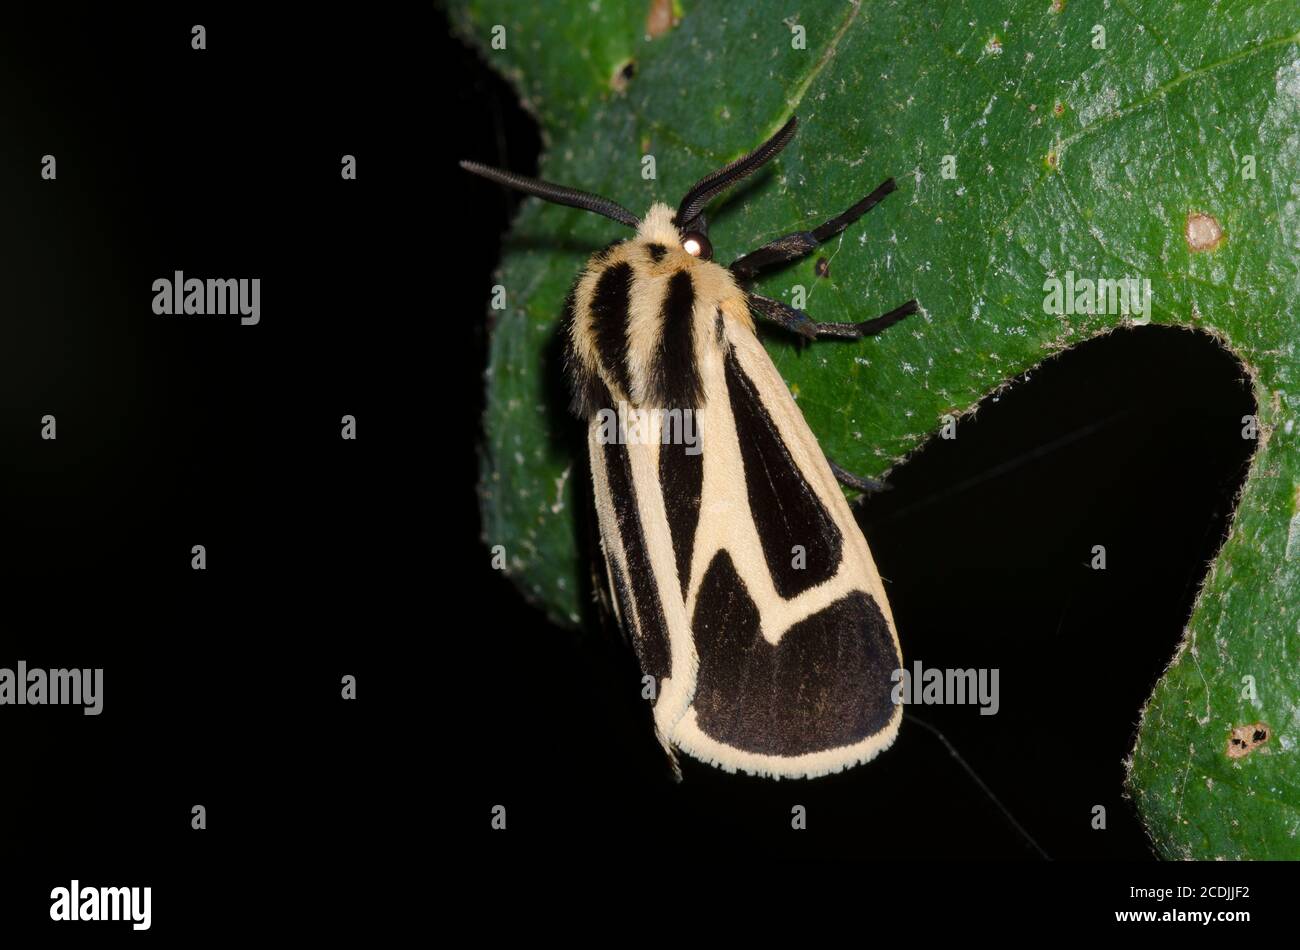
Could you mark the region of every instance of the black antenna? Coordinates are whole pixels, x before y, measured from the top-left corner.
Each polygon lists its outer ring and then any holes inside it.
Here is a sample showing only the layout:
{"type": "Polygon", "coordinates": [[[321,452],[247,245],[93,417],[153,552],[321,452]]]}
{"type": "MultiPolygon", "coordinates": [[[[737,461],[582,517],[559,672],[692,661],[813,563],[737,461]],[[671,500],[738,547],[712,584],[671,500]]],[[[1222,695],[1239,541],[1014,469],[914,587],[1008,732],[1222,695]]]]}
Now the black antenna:
{"type": "Polygon", "coordinates": [[[771,159],[786,146],[796,131],[797,117],[793,115],[789,121],[768,140],[752,152],[738,159],[700,180],[682,199],[675,219],[679,228],[689,229],[710,201],[722,191],[751,174],[771,159]]]}
{"type": "Polygon", "coordinates": [[[635,215],[612,200],[588,193],[496,169],[474,162],[462,160],[458,163],[464,170],[498,183],[533,195],[553,203],[575,207],[599,214],[635,229],[640,223],[635,215]]]}

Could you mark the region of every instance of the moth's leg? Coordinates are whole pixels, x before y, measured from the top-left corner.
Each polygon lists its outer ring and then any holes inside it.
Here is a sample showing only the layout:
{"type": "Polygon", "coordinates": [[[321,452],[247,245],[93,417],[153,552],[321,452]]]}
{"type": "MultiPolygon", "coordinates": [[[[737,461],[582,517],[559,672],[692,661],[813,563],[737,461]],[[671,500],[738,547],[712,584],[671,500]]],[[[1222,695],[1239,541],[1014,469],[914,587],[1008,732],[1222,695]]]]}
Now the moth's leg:
{"type": "Polygon", "coordinates": [[[752,314],[761,320],[778,325],[789,331],[810,339],[817,339],[817,324],[804,312],[789,306],[780,301],[750,292],[747,296],[749,307],[752,314]]]}
{"type": "Polygon", "coordinates": [[[828,457],[827,461],[835,477],[841,484],[864,493],[872,493],[889,490],[890,486],[883,482],[858,476],[844,469],[828,457]]]}
{"type": "Polygon", "coordinates": [[[919,311],[919,305],[915,299],[875,318],[858,323],[820,323],[813,320],[804,312],[777,300],[750,292],[747,296],[751,312],[760,319],[773,323],[809,339],[830,338],[857,339],[877,334],[911,314],[919,311]]]}
{"type": "Polygon", "coordinates": [[[841,232],[872,208],[897,187],[892,178],[884,182],[872,192],[842,214],[826,222],[814,230],[797,232],[778,238],[734,261],[729,268],[738,279],[747,279],[770,267],[803,257],[820,245],[841,232]]]}
{"type": "Polygon", "coordinates": [[[818,338],[830,337],[856,339],[876,335],[911,314],[918,312],[920,304],[914,299],[875,318],[858,323],[815,323],[818,338]]]}

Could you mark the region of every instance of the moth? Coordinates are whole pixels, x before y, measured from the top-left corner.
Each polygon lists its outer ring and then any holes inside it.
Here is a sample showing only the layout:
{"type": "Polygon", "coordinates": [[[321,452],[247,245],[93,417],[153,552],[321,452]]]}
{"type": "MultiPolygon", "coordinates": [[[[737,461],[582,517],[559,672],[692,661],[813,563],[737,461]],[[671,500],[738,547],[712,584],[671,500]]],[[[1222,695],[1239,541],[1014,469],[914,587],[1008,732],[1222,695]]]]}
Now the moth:
{"type": "Polygon", "coordinates": [[[890,178],[843,213],[816,228],[782,236],[724,266],[713,261],[705,209],[714,198],[770,161],[793,138],[798,120],[793,117],[760,147],[698,181],[674,209],[656,202],[641,219],[607,198],[463,161],[465,170],[555,203],[598,213],[636,231],[592,256],[569,295],[562,327],[573,412],[588,422],[588,451],[610,602],[652,688],[654,728],[676,771],[678,750],[722,769],[770,777],[815,777],[866,762],[894,742],[903,708],[891,699],[894,671],[903,667],[899,641],[880,575],[837,481],[865,491],[881,487],[829,463],[755,332],[762,320],[809,339],[858,339],[878,333],[919,309],[915,299],[864,323],[825,323],[745,287],[761,271],[797,260],[850,226],[896,188],[890,178]]]}

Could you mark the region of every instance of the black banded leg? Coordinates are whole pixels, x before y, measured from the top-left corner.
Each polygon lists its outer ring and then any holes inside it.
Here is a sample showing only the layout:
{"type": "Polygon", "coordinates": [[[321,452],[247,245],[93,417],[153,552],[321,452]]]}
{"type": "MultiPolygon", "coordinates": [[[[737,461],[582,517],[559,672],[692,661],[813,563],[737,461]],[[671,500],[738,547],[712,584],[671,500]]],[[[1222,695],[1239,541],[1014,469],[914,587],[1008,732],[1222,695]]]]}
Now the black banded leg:
{"type": "Polygon", "coordinates": [[[820,245],[841,232],[872,208],[897,187],[891,177],[848,210],[811,231],[796,232],[779,238],[739,258],[731,264],[729,268],[738,279],[747,279],[770,267],[803,257],[820,245]]]}
{"type": "Polygon", "coordinates": [[[914,299],[878,317],[858,323],[819,323],[811,319],[807,314],[780,301],[750,292],[748,296],[749,308],[758,318],[778,325],[808,339],[830,338],[857,339],[877,334],[911,314],[919,311],[919,303],[914,299]]]}

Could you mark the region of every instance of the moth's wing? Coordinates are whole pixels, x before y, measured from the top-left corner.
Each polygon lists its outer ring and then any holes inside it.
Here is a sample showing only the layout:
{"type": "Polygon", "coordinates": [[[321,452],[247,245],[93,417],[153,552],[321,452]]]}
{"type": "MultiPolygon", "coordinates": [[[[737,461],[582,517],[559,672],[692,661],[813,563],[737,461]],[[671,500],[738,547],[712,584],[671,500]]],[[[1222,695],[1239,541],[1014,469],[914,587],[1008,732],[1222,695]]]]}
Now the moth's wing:
{"type": "Polygon", "coordinates": [[[671,733],[672,743],[694,757],[728,770],[778,777],[813,777],[867,761],[894,742],[903,710],[891,700],[894,671],[901,667],[901,652],[884,589],[869,550],[824,456],[783,381],[753,332],[731,320],[726,325],[727,348],[705,380],[708,415],[703,427],[705,472],[695,567],[687,605],[697,666],[692,702],[671,733]]]}
{"type": "Polygon", "coordinates": [[[672,760],[673,752],[668,737],[688,706],[693,689],[695,660],[676,568],[676,558],[658,475],[658,444],[653,438],[627,445],[603,436],[599,415],[588,426],[588,450],[603,553],[620,624],[632,643],[643,673],[656,681],[653,711],[657,734],[672,760]]]}

